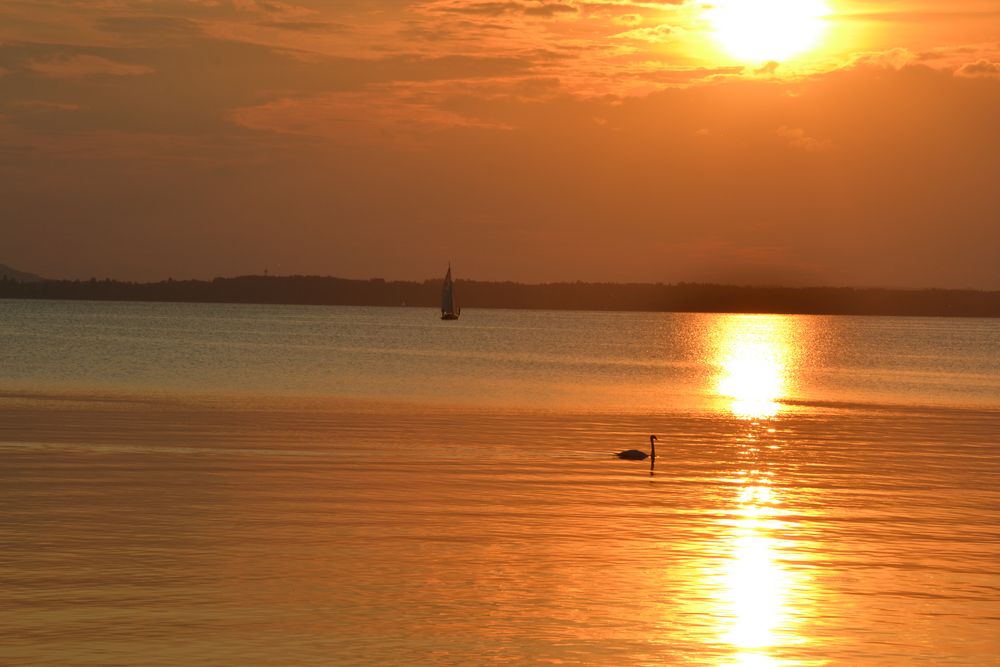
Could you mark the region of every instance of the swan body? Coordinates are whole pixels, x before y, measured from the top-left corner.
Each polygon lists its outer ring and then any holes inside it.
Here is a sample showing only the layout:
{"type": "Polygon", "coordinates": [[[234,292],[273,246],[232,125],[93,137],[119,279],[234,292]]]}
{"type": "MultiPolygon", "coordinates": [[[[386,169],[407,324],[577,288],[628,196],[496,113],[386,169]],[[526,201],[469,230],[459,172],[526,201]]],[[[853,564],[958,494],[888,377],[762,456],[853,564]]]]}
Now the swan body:
{"type": "Polygon", "coordinates": [[[647,458],[648,454],[645,452],[638,450],[633,449],[629,450],[622,451],[616,454],[618,458],[630,460],[643,460],[647,458]]]}
{"type": "Polygon", "coordinates": [[[651,454],[638,450],[632,449],[619,452],[615,454],[619,459],[634,460],[643,460],[649,457],[655,460],[655,442],[658,438],[654,435],[650,435],[651,454]]]}

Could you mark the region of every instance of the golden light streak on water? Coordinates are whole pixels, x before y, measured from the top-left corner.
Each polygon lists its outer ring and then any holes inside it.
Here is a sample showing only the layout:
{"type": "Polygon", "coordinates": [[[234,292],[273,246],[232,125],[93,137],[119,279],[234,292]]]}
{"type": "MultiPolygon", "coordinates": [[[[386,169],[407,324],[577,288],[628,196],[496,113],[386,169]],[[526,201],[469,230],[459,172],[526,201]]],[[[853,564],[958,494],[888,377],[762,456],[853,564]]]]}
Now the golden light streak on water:
{"type": "Polygon", "coordinates": [[[728,557],[721,569],[717,617],[721,619],[719,630],[721,640],[732,647],[734,653],[726,664],[759,667],[782,665],[771,653],[772,649],[797,639],[790,631],[794,620],[794,591],[804,590],[799,586],[793,585],[792,576],[781,563],[781,542],[778,536],[784,523],[776,518],[777,499],[769,485],[749,481],[740,489],[737,507],[728,523],[728,557]]]}
{"type": "MultiPolygon", "coordinates": [[[[766,647],[774,643],[774,630],[783,617],[784,588],[785,578],[781,568],[775,563],[773,540],[768,533],[769,523],[766,508],[752,502],[743,506],[740,513],[744,515],[734,526],[732,537],[733,555],[726,568],[727,599],[731,607],[734,621],[727,634],[729,642],[742,649],[766,647]]],[[[748,487],[745,491],[754,492],[762,487],[748,487]]]]}
{"type": "Polygon", "coordinates": [[[780,400],[787,395],[791,363],[794,356],[794,332],[787,317],[764,315],[738,315],[721,319],[717,333],[718,342],[717,365],[720,371],[717,377],[716,393],[730,399],[730,410],[735,415],[748,418],[763,418],[776,416],[781,408],[780,400]]]}

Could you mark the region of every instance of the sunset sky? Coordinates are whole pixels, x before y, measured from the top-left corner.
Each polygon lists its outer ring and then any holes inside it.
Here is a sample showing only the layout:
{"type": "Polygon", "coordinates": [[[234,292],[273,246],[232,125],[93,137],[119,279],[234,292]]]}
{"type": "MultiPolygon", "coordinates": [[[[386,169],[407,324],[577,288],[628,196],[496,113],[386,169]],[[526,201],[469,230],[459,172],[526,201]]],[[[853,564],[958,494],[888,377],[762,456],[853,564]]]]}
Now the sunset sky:
{"type": "Polygon", "coordinates": [[[721,0],[714,2],[471,0],[0,0],[0,263],[51,277],[159,279],[269,272],[417,279],[442,276],[450,258],[459,278],[520,280],[702,281],[765,284],[1000,288],[1000,3],[995,0],[721,0]]]}

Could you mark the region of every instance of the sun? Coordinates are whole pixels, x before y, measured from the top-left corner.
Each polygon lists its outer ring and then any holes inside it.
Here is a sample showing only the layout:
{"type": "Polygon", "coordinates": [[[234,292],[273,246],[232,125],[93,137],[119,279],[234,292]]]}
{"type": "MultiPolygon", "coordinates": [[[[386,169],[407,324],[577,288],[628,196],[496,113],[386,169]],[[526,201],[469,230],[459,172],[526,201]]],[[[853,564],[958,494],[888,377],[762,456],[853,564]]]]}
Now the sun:
{"type": "Polygon", "coordinates": [[[716,40],[723,49],[736,58],[748,62],[782,61],[817,46],[826,28],[829,9],[825,0],[716,0],[711,6],[706,8],[706,15],[716,40]]]}

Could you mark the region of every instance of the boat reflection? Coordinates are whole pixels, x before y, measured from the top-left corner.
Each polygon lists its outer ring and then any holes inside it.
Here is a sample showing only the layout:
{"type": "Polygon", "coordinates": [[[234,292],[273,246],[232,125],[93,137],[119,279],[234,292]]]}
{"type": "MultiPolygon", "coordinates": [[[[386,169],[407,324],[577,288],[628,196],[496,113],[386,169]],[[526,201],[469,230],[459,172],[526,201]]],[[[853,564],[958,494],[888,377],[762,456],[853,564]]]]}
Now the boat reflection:
{"type": "Polygon", "coordinates": [[[781,409],[780,400],[786,396],[796,353],[794,322],[792,318],[775,315],[733,315],[718,318],[718,328],[714,333],[716,351],[715,364],[719,368],[715,388],[717,394],[729,399],[729,409],[736,416],[747,418],[765,418],[775,416],[781,409]]]}

